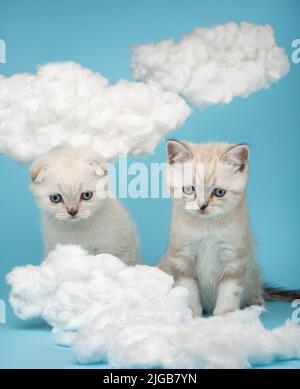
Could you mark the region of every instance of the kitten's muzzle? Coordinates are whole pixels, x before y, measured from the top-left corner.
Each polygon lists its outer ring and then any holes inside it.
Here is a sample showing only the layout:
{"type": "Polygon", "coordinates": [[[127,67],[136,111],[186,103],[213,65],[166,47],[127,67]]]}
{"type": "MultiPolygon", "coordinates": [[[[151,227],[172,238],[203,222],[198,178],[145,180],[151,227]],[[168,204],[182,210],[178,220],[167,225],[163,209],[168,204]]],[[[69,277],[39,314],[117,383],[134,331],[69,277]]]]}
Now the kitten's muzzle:
{"type": "Polygon", "coordinates": [[[78,208],[73,207],[68,209],[67,210],[68,214],[72,216],[72,217],[76,216],[76,215],[78,212],[78,208]]]}

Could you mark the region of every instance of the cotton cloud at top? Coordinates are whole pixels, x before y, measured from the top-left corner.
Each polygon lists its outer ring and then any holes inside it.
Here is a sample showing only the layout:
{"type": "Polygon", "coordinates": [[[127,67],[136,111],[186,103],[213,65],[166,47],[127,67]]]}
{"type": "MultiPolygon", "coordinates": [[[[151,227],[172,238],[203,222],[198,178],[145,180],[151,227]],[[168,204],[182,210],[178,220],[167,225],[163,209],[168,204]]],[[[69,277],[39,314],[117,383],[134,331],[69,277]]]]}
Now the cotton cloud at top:
{"type": "Polygon", "coordinates": [[[0,75],[0,153],[6,154],[20,161],[29,161],[52,148],[60,145],[79,146],[91,147],[108,159],[113,159],[122,154],[130,153],[135,155],[151,153],[164,134],[182,125],[190,113],[190,109],[182,98],[176,94],[164,91],[157,85],[121,80],[114,85],[101,75],[72,62],[50,63],[39,67],[36,75],[24,73],[6,77],[0,75]]]}
{"type": "Polygon", "coordinates": [[[233,22],[222,25],[218,25],[212,28],[196,28],[193,32],[186,34],[178,43],[171,39],[164,40],[160,42],[133,46],[132,51],[132,71],[135,79],[149,82],[155,81],[162,85],[165,89],[179,93],[193,104],[199,108],[214,104],[229,103],[236,97],[246,97],[260,89],[267,88],[273,83],[279,80],[289,72],[289,62],[285,51],[276,44],[272,27],[268,25],[260,25],[243,22],[239,25],[233,22]]]}
{"type": "Polygon", "coordinates": [[[114,367],[127,368],[133,367],[148,368],[160,367],[171,368],[246,368],[253,364],[266,364],[278,359],[300,358],[300,326],[288,321],[282,326],[272,330],[265,329],[259,318],[262,308],[255,307],[230,314],[224,317],[198,318],[193,319],[188,304],[188,290],[180,286],[174,287],[174,282],[172,278],[157,268],[144,265],[127,266],[117,258],[109,254],[90,255],[79,246],[65,245],[58,245],[39,266],[16,267],[7,277],[7,281],[11,288],[9,300],[16,314],[23,319],[41,316],[51,325],[57,342],[66,345],[71,345],[78,361],[82,363],[107,362],[114,367]]]}

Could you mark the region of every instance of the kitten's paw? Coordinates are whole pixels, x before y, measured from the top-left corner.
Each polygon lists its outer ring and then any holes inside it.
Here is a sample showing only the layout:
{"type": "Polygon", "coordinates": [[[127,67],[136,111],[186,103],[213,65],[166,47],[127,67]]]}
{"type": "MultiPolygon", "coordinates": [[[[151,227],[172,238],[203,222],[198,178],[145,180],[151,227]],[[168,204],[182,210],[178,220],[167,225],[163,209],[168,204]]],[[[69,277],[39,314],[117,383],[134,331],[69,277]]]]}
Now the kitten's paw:
{"type": "Polygon", "coordinates": [[[193,317],[197,317],[202,316],[203,310],[201,306],[199,305],[195,306],[197,305],[193,306],[190,306],[190,309],[191,307],[193,317]]]}
{"type": "Polygon", "coordinates": [[[236,308],[232,307],[216,307],[213,312],[213,315],[216,316],[224,316],[237,310],[236,308]]]}

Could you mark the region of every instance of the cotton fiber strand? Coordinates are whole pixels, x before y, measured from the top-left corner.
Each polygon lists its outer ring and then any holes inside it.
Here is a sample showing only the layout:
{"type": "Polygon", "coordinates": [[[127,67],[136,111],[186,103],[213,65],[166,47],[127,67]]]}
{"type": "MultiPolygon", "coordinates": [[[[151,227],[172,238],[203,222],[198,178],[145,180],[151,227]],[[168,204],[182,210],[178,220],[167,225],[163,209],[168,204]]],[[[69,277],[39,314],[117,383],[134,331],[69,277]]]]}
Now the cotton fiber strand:
{"type": "Polygon", "coordinates": [[[246,97],[260,89],[267,88],[273,83],[278,81],[289,72],[289,63],[288,58],[284,50],[276,45],[272,26],[253,24],[244,21],[239,25],[233,22],[222,25],[218,25],[212,28],[198,27],[193,32],[186,34],[178,43],[171,39],[164,40],[160,42],[134,46],[132,50],[132,71],[135,79],[150,82],[155,81],[168,90],[179,93],[198,108],[213,104],[229,103],[236,97],[246,97]]]}
{"type": "Polygon", "coordinates": [[[222,317],[200,318],[193,319],[188,303],[188,291],[181,286],[174,287],[173,278],[156,268],[144,265],[128,267],[117,258],[109,254],[91,255],[77,245],[59,245],[49,255],[40,266],[28,266],[14,268],[7,276],[7,281],[11,288],[9,300],[17,316],[24,319],[40,316],[51,325],[57,342],[64,345],[71,345],[78,361],[82,363],[106,362],[114,367],[127,368],[133,367],[144,368],[158,367],[171,368],[246,368],[254,364],[263,364],[270,363],[275,359],[300,358],[300,327],[288,321],[283,326],[273,330],[268,330],[264,328],[259,318],[263,308],[254,307],[222,317]]]}
{"type": "Polygon", "coordinates": [[[110,160],[114,159],[120,155],[130,153],[135,155],[151,153],[164,135],[168,132],[182,125],[190,114],[190,109],[182,98],[176,94],[164,91],[157,85],[121,80],[114,85],[109,84],[108,80],[101,75],[72,62],[50,63],[39,67],[36,75],[24,73],[8,77],[0,76],[0,153],[6,154],[20,161],[29,161],[54,147],[62,145],[91,147],[110,160]]]}

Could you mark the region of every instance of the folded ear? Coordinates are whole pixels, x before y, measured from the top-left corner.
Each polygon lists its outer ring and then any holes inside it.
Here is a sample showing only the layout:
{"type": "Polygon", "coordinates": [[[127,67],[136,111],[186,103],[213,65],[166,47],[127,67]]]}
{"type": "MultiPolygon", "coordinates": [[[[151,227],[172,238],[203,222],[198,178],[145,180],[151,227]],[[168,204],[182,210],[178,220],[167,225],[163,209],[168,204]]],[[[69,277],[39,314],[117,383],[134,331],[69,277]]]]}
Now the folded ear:
{"type": "Polygon", "coordinates": [[[246,170],[247,170],[249,161],[250,151],[249,146],[245,144],[240,144],[230,148],[230,149],[226,151],[221,160],[224,164],[232,165],[238,171],[242,172],[246,170]]]}
{"type": "Polygon", "coordinates": [[[187,145],[183,142],[176,140],[170,140],[167,142],[167,146],[168,160],[170,165],[171,165],[175,163],[180,163],[184,162],[193,158],[193,155],[191,151],[187,145]]]}
{"type": "Polygon", "coordinates": [[[32,164],[32,165],[30,169],[30,175],[32,182],[36,183],[40,183],[43,179],[46,171],[47,171],[47,165],[45,160],[41,159],[37,160],[32,164]]]}

